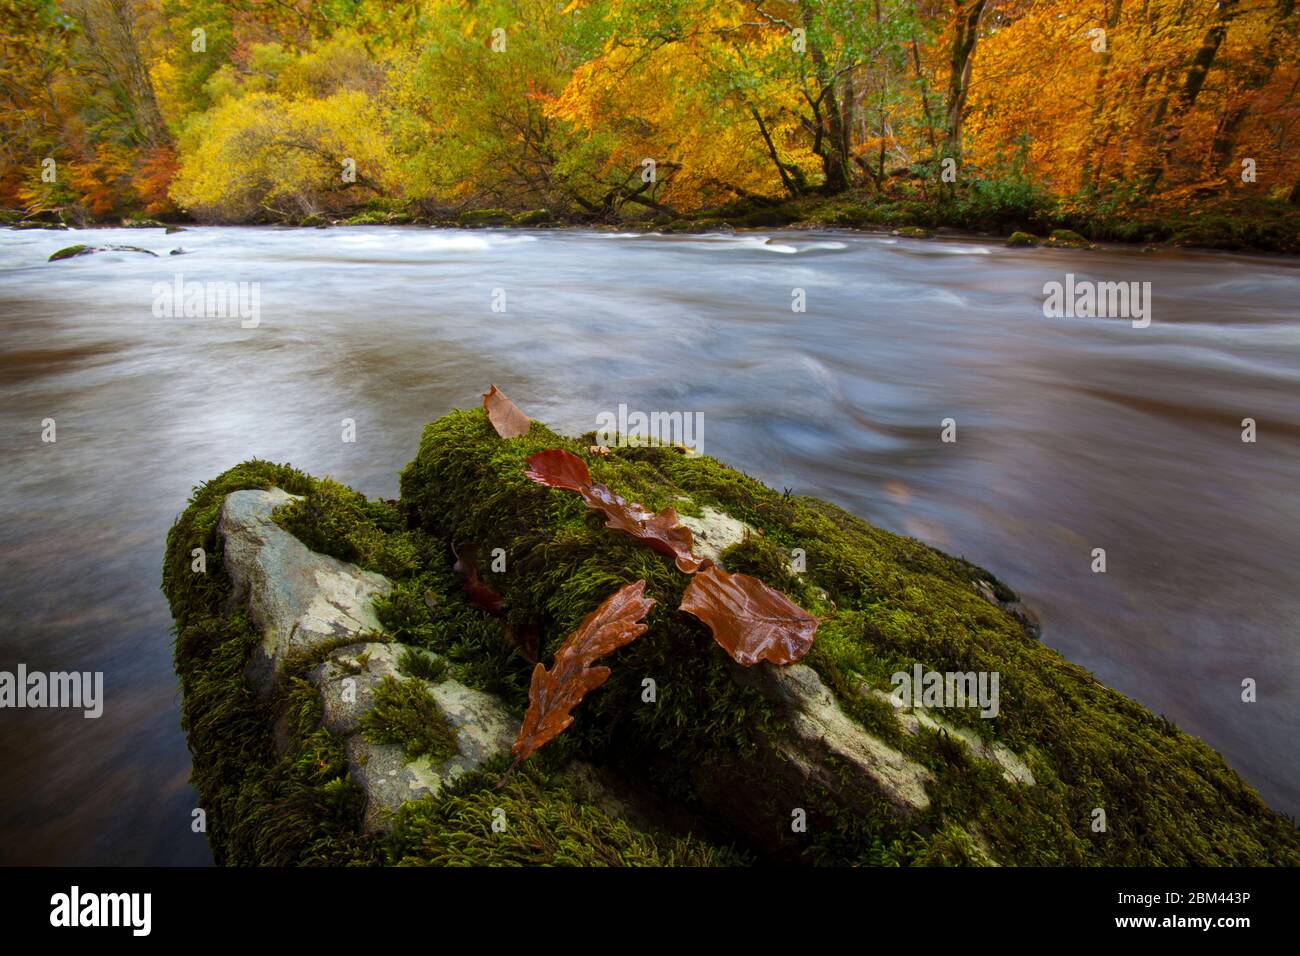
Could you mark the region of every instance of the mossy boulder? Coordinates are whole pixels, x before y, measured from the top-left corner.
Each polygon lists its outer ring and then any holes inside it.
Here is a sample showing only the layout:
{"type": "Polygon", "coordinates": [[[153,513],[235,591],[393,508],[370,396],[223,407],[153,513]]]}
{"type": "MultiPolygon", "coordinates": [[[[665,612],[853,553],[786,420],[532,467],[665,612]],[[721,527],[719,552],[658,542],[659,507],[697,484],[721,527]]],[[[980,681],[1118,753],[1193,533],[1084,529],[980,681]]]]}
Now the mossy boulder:
{"type": "Polygon", "coordinates": [[[1085,237],[1074,231],[1067,229],[1058,229],[1052,231],[1046,243],[1051,246],[1066,248],[1089,248],[1091,244],[1085,237]]]}
{"type": "Polygon", "coordinates": [[[493,208],[469,210],[461,213],[457,218],[457,222],[462,226],[472,227],[493,226],[506,226],[514,223],[514,217],[508,210],[493,208]]]}
{"type": "Polygon", "coordinates": [[[779,493],[712,459],[665,447],[616,448],[607,456],[590,455],[591,436],[567,439],[534,422],[528,434],[506,442],[478,410],[450,414],[425,428],[417,458],[402,472],[400,502],[376,502],[266,461],[246,463],[200,488],[170,535],[164,583],[177,623],[176,657],[197,785],[209,814],[211,843],[220,862],[507,863],[732,863],[766,859],[835,864],[1213,865],[1295,863],[1300,847],[1294,823],[1271,811],[1212,750],[1061,658],[1010,612],[1016,595],[989,572],[873,526],[826,502],[779,493]],[[352,780],[345,741],[322,722],[326,709],[309,675],[336,647],[285,660],[273,695],[259,698],[242,676],[262,637],[238,607],[230,613],[217,524],[224,497],[240,488],[273,486],[316,503],[282,511],[282,522],[315,548],[367,568],[388,561],[392,587],[373,601],[384,643],[420,654],[410,668],[491,696],[516,718],[524,713],[532,667],[509,638],[525,626],[537,630],[544,663],[583,617],[618,587],[642,578],[655,601],[644,636],[607,658],[612,677],[577,708],[573,725],[494,790],[509,760],[506,753],[394,812],[387,833],[365,827],[366,793],[352,780]],[[742,668],[730,661],[698,619],[676,611],[688,579],[666,558],[611,530],[574,495],[537,486],[522,475],[529,454],[556,446],[586,458],[594,480],[651,509],[674,507],[691,519],[745,530],[717,535],[724,566],[762,578],[822,619],[813,649],[799,666],[742,668]],[[899,708],[890,697],[891,676],[918,666],[938,672],[997,672],[1001,704],[993,720],[972,709],[899,708]],[[482,569],[486,583],[502,596],[502,615],[490,615],[467,601],[451,563],[468,546],[505,555],[504,571],[482,569]],[[644,804],[672,808],[657,824],[592,798],[573,783],[575,766],[596,767],[644,804]],[[194,547],[207,547],[207,574],[189,570],[194,547]],[[1096,807],[1106,814],[1107,830],[1093,833],[1096,807]],[[504,833],[491,827],[497,809],[510,821],[504,833]]]}
{"type": "Polygon", "coordinates": [[[920,239],[930,238],[932,234],[928,229],[918,226],[904,226],[892,231],[892,234],[903,238],[920,239]]]}
{"type": "Polygon", "coordinates": [[[1006,240],[1006,246],[1011,247],[1034,247],[1039,245],[1039,239],[1035,236],[1029,233],[1022,231],[1016,231],[1006,240]]]}
{"type": "Polygon", "coordinates": [[[513,224],[522,227],[530,227],[551,224],[556,221],[554,214],[549,209],[536,209],[522,212],[513,217],[513,224]]]}
{"type": "Polygon", "coordinates": [[[50,256],[47,261],[51,262],[100,253],[111,252],[126,252],[137,253],[157,257],[157,253],[144,248],[127,245],[110,244],[106,245],[96,245],[76,244],[57,251],[50,256]]]}

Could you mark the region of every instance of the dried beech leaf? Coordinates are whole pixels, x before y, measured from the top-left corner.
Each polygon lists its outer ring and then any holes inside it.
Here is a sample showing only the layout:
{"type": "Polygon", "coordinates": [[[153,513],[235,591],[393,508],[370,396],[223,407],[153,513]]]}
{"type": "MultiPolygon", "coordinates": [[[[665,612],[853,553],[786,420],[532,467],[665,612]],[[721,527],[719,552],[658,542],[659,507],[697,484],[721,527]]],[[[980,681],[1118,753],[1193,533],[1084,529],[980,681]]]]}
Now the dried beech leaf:
{"type": "Polygon", "coordinates": [[[604,445],[591,445],[588,449],[590,453],[602,457],[607,457],[610,455],[611,451],[609,447],[604,445]]]}
{"type": "Polygon", "coordinates": [[[525,476],[536,483],[551,487],[581,492],[590,486],[591,481],[588,469],[582,459],[562,449],[549,449],[532,454],[527,460],[525,476]]]}
{"type": "Polygon", "coordinates": [[[588,507],[602,512],[606,518],[606,527],[621,531],[645,543],[652,548],[675,559],[676,566],[684,573],[693,574],[709,562],[692,554],[693,536],[690,529],[681,524],[675,509],[667,508],[656,514],[634,502],[630,503],[601,484],[592,484],[586,464],[579,457],[561,449],[549,449],[530,456],[525,474],[531,480],[543,485],[575,491],[580,494],[588,507]]]}
{"type": "Polygon", "coordinates": [[[476,562],[476,548],[472,545],[463,549],[463,553],[456,553],[457,560],[453,566],[453,570],[463,575],[462,588],[471,602],[482,609],[494,614],[500,614],[502,610],[502,597],[482,581],[476,562]]]}
{"type": "Polygon", "coordinates": [[[609,667],[590,666],[594,661],[633,641],[648,629],[641,621],[655,602],[643,596],[645,580],[625,586],[605,600],[598,608],[586,617],[558,650],[551,671],[539,662],[533,671],[529,695],[529,705],[512,751],[517,761],[525,759],[568,727],[573,721],[572,710],[588,692],[602,685],[610,675],[609,667]]]}
{"type": "Polygon", "coordinates": [[[742,574],[731,574],[716,566],[709,566],[694,576],[684,594],[680,609],[695,616],[709,626],[717,643],[738,663],[749,667],[763,659],[779,665],[795,663],[811,648],[819,620],[758,579],[742,574]]]}
{"type": "Polygon", "coordinates": [[[490,422],[501,437],[507,439],[525,435],[530,429],[530,419],[520,411],[496,385],[492,384],[489,392],[483,395],[483,407],[487,414],[490,422]]]}

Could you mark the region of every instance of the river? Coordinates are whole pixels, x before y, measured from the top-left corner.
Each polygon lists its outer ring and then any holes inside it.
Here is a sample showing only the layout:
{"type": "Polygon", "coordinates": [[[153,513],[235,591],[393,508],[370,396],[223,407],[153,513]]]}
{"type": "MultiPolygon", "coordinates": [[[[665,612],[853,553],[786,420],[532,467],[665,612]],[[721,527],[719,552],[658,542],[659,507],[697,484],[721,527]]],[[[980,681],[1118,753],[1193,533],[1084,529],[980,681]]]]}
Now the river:
{"type": "Polygon", "coordinates": [[[396,497],[398,471],[414,455],[422,425],[454,407],[471,407],[493,381],[529,414],[569,434],[595,429],[597,413],[619,408],[703,413],[703,450],[777,487],[831,499],[878,525],[913,536],[993,570],[1040,615],[1047,644],[1214,747],[1278,809],[1300,815],[1300,263],[1293,259],[1205,253],[1007,249],[994,240],[917,241],[842,232],[773,232],[699,236],[356,227],[327,229],[227,228],[0,232],[0,610],[0,669],[104,671],[106,702],[101,719],[55,710],[0,710],[0,863],[201,864],[211,861],[202,835],[191,832],[192,791],[171,658],[170,615],[158,586],[165,535],[194,485],[253,455],[286,462],[377,496],[396,497]],[[1115,319],[1043,317],[1043,286],[1066,278],[1151,283],[1151,325],[1115,319]],[[258,282],[260,317],[255,329],[234,318],[155,318],[153,285],[185,281],[258,282]],[[136,243],[162,258],[115,252],[47,264],[49,253],[74,242],[136,243]],[[1257,442],[1242,442],[1242,418],[1257,421],[1257,442]],[[1093,549],[1106,549],[1106,573],[1093,573],[1093,549]],[[1243,679],[1256,681],[1258,701],[1242,702],[1243,679]],[[356,442],[341,441],[342,419],[355,420],[356,442]],[[56,442],[41,441],[44,419],[56,420],[56,442]],[[954,419],[956,442],[940,441],[946,418],[954,419]],[[807,311],[791,309],[800,288],[807,311]]]}

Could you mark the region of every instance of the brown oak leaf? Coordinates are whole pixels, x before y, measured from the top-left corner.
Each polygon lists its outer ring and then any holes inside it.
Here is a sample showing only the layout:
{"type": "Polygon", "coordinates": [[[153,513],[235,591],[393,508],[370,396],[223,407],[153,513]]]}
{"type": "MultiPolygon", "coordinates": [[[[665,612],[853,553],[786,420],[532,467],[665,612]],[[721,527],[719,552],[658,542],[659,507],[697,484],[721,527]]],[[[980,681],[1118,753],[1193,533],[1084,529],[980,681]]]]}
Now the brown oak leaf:
{"type": "Polygon", "coordinates": [[[530,419],[520,411],[496,385],[492,384],[489,392],[483,395],[483,407],[487,414],[490,422],[500,436],[507,439],[527,434],[530,427],[530,419]]]}
{"type": "Polygon", "coordinates": [[[709,626],[717,643],[738,663],[749,667],[763,659],[778,665],[791,664],[801,659],[811,647],[819,622],[817,618],[759,580],[741,573],[731,574],[716,566],[710,566],[694,576],[685,592],[679,609],[693,615],[709,626]]]}
{"type": "Polygon", "coordinates": [[[605,600],[596,610],[586,616],[557,652],[550,672],[539,662],[533,671],[529,694],[529,706],[512,749],[517,764],[565,730],[573,721],[572,710],[586,694],[602,685],[612,673],[608,667],[591,665],[596,660],[633,641],[648,629],[641,620],[656,602],[643,596],[645,581],[641,580],[625,586],[605,600]]]}
{"type": "Polygon", "coordinates": [[[675,559],[676,566],[684,573],[693,574],[711,563],[692,554],[693,536],[690,529],[681,524],[675,509],[667,508],[657,513],[651,512],[638,503],[627,501],[602,484],[592,484],[586,464],[580,458],[562,449],[548,449],[530,456],[525,474],[530,480],[546,486],[574,491],[581,495],[588,508],[602,512],[606,518],[606,527],[621,531],[645,543],[652,548],[675,559]]]}

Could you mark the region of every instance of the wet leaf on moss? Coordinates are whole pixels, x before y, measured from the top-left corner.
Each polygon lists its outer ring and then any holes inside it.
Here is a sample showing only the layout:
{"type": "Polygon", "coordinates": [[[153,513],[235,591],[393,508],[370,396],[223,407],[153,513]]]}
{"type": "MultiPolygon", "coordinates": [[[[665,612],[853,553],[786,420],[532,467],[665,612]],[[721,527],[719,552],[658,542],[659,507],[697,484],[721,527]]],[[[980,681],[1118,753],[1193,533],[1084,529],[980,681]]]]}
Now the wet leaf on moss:
{"type": "Polygon", "coordinates": [[[492,384],[489,392],[483,395],[483,406],[493,427],[502,438],[510,439],[527,434],[530,427],[530,419],[501,392],[496,385],[492,384]]]}
{"type": "Polygon", "coordinates": [[[602,512],[606,518],[606,527],[621,531],[643,542],[655,550],[674,558],[677,568],[691,575],[710,563],[693,554],[693,536],[690,529],[681,524],[675,509],[667,508],[655,514],[636,502],[630,503],[604,485],[592,483],[586,464],[579,457],[561,449],[548,449],[529,456],[525,476],[541,485],[578,492],[589,508],[602,512]]]}
{"type": "Polygon", "coordinates": [[[731,574],[716,566],[710,566],[694,576],[685,592],[679,609],[693,615],[709,626],[717,643],[738,663],[747,666],[766,660],[778,665],[791,664],[801,659],[810,649],[819,622],[817,618],[756,578],[743,574],[731,574]]]}
{"type": "Polygon", "coordinates": [[[525,759],[568,727],[574,719],[571,712],[587,693],[601,686],[612,673],[608,667],[591,665],[596,660],[631,642],[646,631],[647,626],[640,622],[656,602],[644,597],[645,579],[622,588],[609,597],[594,611],[586,616],[557,652],[550,672],[539,662],[534,669],[529,694],[529,705],[516,741],[512,749],[517,761],[525,759]]]}

